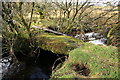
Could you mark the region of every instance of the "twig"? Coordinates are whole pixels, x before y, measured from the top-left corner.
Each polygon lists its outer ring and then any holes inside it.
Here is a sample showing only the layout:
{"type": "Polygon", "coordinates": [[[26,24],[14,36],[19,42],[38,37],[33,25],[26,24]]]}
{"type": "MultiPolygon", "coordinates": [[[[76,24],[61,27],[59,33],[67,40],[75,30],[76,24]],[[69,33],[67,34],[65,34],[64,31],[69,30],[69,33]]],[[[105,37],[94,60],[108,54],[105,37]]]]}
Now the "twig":
{"type": "Polygon", "coordinates": [[[57,58],[53,64],[52,71],[55,67],[55,64],[57,61],[63,59],[61,58],[66,58],[67,60],[67,56],[61,56],[63,57],[59,57],[58,60],[57,58]]]}

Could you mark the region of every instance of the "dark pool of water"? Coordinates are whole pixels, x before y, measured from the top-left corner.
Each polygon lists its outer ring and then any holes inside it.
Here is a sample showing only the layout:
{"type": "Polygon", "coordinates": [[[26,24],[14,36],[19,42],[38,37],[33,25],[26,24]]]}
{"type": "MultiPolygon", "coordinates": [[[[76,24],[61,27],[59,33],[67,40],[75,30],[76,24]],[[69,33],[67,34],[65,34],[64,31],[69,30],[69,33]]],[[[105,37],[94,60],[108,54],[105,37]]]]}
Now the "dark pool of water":
{"type": "Polygon", "coordinates": [[[28,77],[30,80],[37,79],[42,79],[40,78],[48,79],[49,78],[48,75],[46,75],[43,71],[42,73],[42,69],[38,67],[34,67],[30,72],[28,75],[28,77]]]}
{"type": "Polygon", "coordinates": [[[29,65],[31,66],[24,67],[22,70],[19,66],[18,69],[14,67],[11,68],[11,70],[9,70],[7,75],[3,77],[3,80],[20,80],[18,79],[23,80],[38,80],[45,79],[49,79],[49,75],[47,75],[39,66],[33,65],[29,65]],[[14,72],[12,68],[15,68],[16,70],[14,72]],[[20,71],[20,69],[21,69],[21,70],[20,71]],[[18,70],[18,71],[17,72],[17,70],[18,70]]]}

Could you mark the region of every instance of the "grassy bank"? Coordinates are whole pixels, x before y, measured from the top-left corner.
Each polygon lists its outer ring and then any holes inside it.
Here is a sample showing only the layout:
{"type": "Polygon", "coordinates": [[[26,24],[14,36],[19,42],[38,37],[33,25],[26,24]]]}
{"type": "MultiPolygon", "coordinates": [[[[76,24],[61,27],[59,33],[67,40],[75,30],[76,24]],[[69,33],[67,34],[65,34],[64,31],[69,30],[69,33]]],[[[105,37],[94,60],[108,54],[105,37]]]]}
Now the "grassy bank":
{"type": "Polygon", "coordinates": [[[108,46],[101,46],[95,45],[88,43],[86,43],[79,48],[73,50],[69,53],[69,57],[67,61],[65,61],[62,67],[58,69],[53,71],[52,78],[118,78],[118,52],[116,47],[108,46]]]}

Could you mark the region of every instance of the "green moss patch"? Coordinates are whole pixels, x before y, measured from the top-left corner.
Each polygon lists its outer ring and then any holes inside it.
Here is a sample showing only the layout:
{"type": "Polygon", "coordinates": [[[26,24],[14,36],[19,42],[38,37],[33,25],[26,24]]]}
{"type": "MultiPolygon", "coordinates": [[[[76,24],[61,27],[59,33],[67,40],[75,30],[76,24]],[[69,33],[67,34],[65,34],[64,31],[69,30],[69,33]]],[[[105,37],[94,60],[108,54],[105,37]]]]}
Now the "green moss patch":
{"type": "Polygon", "coordinates": [[[37,42],[39,47],[45,50],[52,51],[50,52],[61,54],[68,54],[69,52],[70,51],[76,48],[82,44],[83,42],[79,40],[68,36],[57,35],[51,34],[43,33],[41,34],[36,36],[37,41],[35,42],[37,42]]]}
{"type": "Polygon", "coordinates": [[[50,77],[55,78],[118,78],[118,51],[116,47],[108,46],[103,46],[95,45],[88,43],[86,43],[79,48],[73,50],[69,53],[69,57],[67,61],[65,61],[62,67],[54,71],[53,72],[52,76],[50,77]]]}

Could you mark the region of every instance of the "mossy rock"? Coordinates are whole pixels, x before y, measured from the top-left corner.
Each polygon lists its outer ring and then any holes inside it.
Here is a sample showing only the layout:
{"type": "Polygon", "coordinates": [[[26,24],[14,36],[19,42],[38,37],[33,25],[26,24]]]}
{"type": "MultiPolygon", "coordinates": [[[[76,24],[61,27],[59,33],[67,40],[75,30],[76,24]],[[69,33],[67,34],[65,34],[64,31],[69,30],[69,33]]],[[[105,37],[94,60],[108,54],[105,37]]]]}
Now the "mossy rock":
{"type": "Polygon", "coordinates": [[[110,46],[94,45],[90,43],[86,43],[79,48],[73,50],[69,53],[69,57],[68,60],[65,61],[62,67],[56,70],[54,70],[52,75],[51,78],[118,78],[118,66],[119,62],[118,57],[118,51],[116,47],[110,46]]]}
{"type": "Polygon", "coordinates": [[[72,50],[78,47],[83,44],[83,41],[80,40],[69,36],[56,35],[48,33],[42,33],[36,36],[37,41],[36,41],[39,47],[45,50],[50,51],[54,53],[61,54],[67,54],[72,50]]]}

